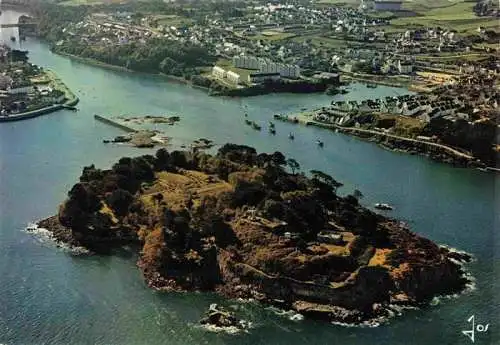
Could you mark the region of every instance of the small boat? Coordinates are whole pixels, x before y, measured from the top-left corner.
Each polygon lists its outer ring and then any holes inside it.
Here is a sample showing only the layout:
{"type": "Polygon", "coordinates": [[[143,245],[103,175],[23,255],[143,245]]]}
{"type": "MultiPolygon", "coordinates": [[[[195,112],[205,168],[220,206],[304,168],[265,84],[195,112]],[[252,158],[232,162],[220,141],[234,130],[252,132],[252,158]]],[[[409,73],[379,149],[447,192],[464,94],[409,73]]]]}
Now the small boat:
{"type": "Polygon", "coordinates": [[[13,36],[11,36],[10,39],[13,43],[14,42],[16,41],[16,38],[13,36]]]}
{"type": "Polygon", "coordinates": [[[368,86],[366,87],[371,88],[377,88],[378,85],[376,84],[370,83],[366,85],[368,86]]]}
{"type": "Polygon", "coordinates": [[[289,133],[288,137],[290,140],[294,140],[294,134],[293,133],[289,133]]]}
{"type": "Polygon", "coordinates": [[[276,130],[274,128],[270,128],[269,130],[270,134],[275,135],[276,135],[276,130]]]}
{"type": "Polygon", "coordinates": [[[324,145],[324,143],[318,139],[316,142],[319,147],[323,147],[324,145]]]}
{"type": "Polygon", "coordinates": [[[26,228],[26,231],[30,232],[35,231],[38,229],[38,224],[34,223],[29,223],[26,228]]]}
{"type": "Polygon", "coordinates": [[[273,122],[269,122],[269,127],[271,128],[275,128],[275,124],[273,122]]]}
{"type": "Polygon", "coordinates": [[[261,126],[254,122],[252,124],[253,129],[260,131],[261,130],[261,126]]]}
{"type": "Polygon", "coordinates": [[[252,125],[252,122],[249,120],[245,120],[245,124],[250,125],[252,125]]]}
{"type": "Polygon", "coordinates": [[[390,205],[386,203],[376,203],[375,206],[376,209],[383,210],[393,210],[393,206],[390,205]]]}
{"type": "Polygon", "coordinates": [[[247,117],[248,117],[248,113],[245,113],[244,116],[247,117]]]}
{"type": "Polygon", "coordinates": [[[105,139],[104,138],[103,143],[108,144],[106,143],[110,143],[110,140],[105,139]]]}

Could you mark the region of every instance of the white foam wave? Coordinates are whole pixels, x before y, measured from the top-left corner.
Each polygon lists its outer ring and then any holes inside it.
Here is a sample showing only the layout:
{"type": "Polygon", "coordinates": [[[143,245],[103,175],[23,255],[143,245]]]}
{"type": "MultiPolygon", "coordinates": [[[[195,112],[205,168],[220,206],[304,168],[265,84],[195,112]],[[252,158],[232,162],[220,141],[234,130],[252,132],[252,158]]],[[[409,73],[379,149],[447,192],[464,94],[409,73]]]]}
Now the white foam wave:
{"type": "Polygon", "coordinates": [[[86,255],[91,254],[89,250],[83,247],[79,246],[71,246],[58,240],[53,236],[52,232],[45,228],[39,227],[37,223],[33,222],[29,222],[24,231],[30,234],[40,242],[44,244],[50,244],[54,245],[58,248],[73,255],[86,255]]]}
{"type": "Polygon", "coordinates": [[[276,315],[283,317],[285,317],[292,321],[301,321],[305,318],[304,317],[303,315],[293,310],[285,310],[272,306],[266,308],[266,309],[271,311],[276,315]]]}
{"type": "Polygon", "coordinates": [[[249,333],[250,328],[251,329],[255,327],[254,326],[252,322],[244,320],[240,320],[239,322],[239,326],[218,327],[218,326],[213,325],[209,324],[201,325],[196,325],[196,327],[199,327],[207,331],[217,333],[224,333],[234,335],[234,334],[243,333],[249,333]]]}

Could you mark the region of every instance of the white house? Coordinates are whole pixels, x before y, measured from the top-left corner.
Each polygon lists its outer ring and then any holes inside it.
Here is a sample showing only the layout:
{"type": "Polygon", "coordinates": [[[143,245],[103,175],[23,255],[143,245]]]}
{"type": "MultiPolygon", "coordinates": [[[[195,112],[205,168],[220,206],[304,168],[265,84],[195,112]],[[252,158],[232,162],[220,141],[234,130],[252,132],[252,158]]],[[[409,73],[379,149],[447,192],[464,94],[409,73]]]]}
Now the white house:
{"type": "Polygon", "coordinates": [[[226,74],[226,77],[228,81],[234,84],[238,84],[240,80],[240,76],[239,74],[232,71],[228,71],[226,74]]]}
{"type": "Polygon", "coordinates": [[[214,66],[212,69],[212,75],[218,78],[219,78],[223,79],[226,75],[226,71],[222,68],[217,66],[214,66]]]}
{"type": "Polygon", "coordinates": [[[398,60],[397,67],[398,72],[401,74],[411,74],[413,71],[413,65],[409,62],[398,60]]]}

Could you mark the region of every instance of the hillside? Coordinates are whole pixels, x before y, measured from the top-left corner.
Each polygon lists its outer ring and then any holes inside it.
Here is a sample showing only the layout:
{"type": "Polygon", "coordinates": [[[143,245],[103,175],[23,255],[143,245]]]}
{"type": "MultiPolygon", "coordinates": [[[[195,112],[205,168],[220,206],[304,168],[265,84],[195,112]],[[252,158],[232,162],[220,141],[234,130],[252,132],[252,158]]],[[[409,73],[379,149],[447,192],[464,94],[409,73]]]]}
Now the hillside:
{"type": "Polygon", "coordinates": [[[110,170],[100,170],[92,166],[84,168],[80,180],[69,192],[57,215],[40,222],[40,226],[49,228],[59,240],[86,247],[97,253],[113,253],[112,249],[127,243],[138,244],[140,249],[139,265],[149,286],[161,290],[193,290],[216,291],[228,297],[254,298],[265,303],[293,309],[313,318],[354,323],[386,316],[390,313],[390,304],[419,305],[438,295],[454,293],[462,290],[467,282],[459,265],[455,260],[466,260],[465,256],[450,252],[411,232],[398,221],[381,216],[361,206],[355,196],[340,197],[335,192],[342,185],[330,176],[319,171],[311,171],[311,177],[286,171],[286,165],[296,170],[298,164],[279,153],[259,154],[251,147],[225,144],[216,155],[160,150],[153,156],[120,159],[110,170]]]}

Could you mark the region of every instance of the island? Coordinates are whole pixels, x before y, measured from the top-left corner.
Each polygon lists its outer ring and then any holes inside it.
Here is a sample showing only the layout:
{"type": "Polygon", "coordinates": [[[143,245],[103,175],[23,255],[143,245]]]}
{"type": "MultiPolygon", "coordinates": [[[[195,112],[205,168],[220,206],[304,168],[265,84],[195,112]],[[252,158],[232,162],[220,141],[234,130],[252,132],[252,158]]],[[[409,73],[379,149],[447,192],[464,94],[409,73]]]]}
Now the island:
{"type": "Polygon", "coordinates": [[[138,265],[149,287],[162,291],[214,291],[228,298],[251,298],[264,304],[297,311],[306,317],[333,322],[356,324],[384,319],[393,314],[393,308],[423,306],[437,296],[455,294],[464,290],[469,282],[462,265],[471,258],[466,255],[452,251],[414,233],[403,222],[383,216],[361,205],[362,194],[358,191],[343,197],[337,191],[343,185],[324,172],[313,170],[307,174],[301,173],[299,162],[280,153],[258,153],[251,147],[226,143],[214,155],[197,150],[169,152],[163,147],[153,155],[121,159],[108,170],[100,170],[93,165],[84,167],[79,180],[69,191],[57,214],[39,222],[38,226],[48,229],[56,240],[75,246],[82,246],[99,255],[111,255],[125,245],[139,253],[138,265]]]}

